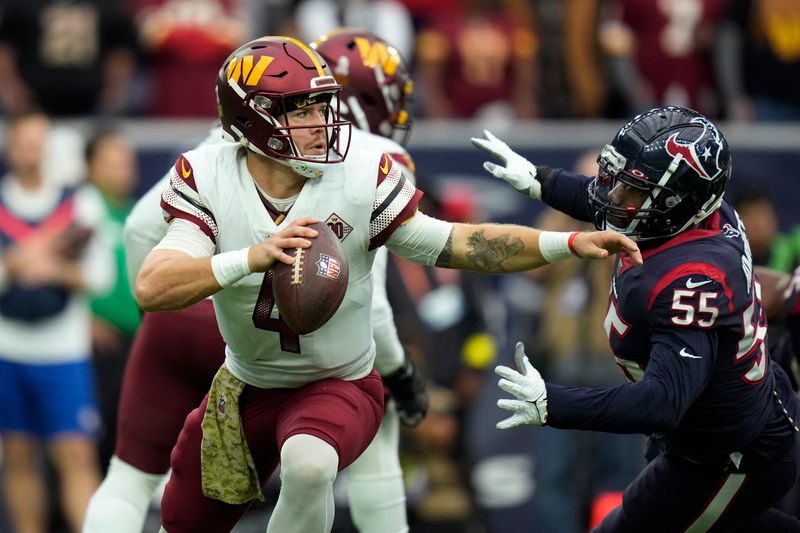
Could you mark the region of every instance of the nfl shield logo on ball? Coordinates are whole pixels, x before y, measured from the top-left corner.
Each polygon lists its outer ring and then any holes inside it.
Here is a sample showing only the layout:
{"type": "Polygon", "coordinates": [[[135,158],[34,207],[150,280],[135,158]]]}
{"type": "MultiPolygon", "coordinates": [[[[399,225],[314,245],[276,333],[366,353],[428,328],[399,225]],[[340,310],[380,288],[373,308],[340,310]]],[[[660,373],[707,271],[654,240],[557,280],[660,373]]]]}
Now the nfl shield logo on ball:
{"type": "Polygon", "coordinates": [[[337,258],[324,254],[320,254],[319,260],[316,263],[318,270],[317,275],[334,280],[338,279],[341,273],[341,263],[337,258]]]}

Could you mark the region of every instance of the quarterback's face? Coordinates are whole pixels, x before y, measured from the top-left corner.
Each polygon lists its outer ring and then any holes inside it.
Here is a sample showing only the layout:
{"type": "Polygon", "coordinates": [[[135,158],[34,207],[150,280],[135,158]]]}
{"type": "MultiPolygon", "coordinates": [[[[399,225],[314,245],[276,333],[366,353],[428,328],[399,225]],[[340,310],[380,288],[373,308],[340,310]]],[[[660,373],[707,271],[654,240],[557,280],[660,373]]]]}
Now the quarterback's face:
{"type": "Polygon", "coordinates": [[[327,153],[327,146],[326,129],[323,125],[327,123],[328,113],[328,105],[324,103],[315,103],[300,109],[288,112],[285,116],[286,126],[292,127],[291,134],[294,144],[303,155],[323,155],[327,153]]]}

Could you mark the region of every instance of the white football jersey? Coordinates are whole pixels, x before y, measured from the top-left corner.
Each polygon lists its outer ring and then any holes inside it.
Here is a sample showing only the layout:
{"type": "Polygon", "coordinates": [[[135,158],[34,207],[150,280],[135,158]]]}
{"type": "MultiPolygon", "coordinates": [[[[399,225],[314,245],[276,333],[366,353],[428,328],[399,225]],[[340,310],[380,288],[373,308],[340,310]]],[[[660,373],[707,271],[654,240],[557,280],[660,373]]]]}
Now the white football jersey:
{"type": "Polygon", "coordinates": [[[247,383],[263,388],[296,387],[324,378],[359,379],[372,369],[375,351],[371,323],[372,267],[375,249],[384,244],[401,223],[413,214],[422,195],[401,170],[401,166],[385,153],[351,147],[345,162],[328,166],[323,177],[308,179],[285,219],[276,225],[265,207],[264,200],[246,166],[246,151],[238,144],[226,143],[205,146],[182,155],[171,172],[170,187],[163,192],[161,205],[169,217],[187,220],[197,225],[215,244],[217,253],[238,250],[257,243],[282,229],[297,218],[310,215],[329,225],[339,237],[348,256],[349,284],[341,307],[323,327],[307,335],[297,336],[281,321],[273,301],[270,274],[254,273],[213,296],[220,329],[227,344],[226,363],[232,373],[247,383]]]}
{"type": "MultiPolygon", "coordinates": [[[[125,222],[125,241],[127,270],[131,287],[135,286],[137,276],[147,254],[159,243],[166,233],[168,226],[164,219],[164,214],[160,204],[161,195],[169,181],[170,172],[168,172],[149,189],[136,203],[125,222]]],[[[388,153],[393,159],[404,166],[403,171],[409,179],[414,179],[414,163],[406,150],[395,141],[353,128],[351,142],[353,148],[371,149],[388,153]]],[[[222,127],[214,127],[197,148],[211,144],[223,143],[222,127]]]]}

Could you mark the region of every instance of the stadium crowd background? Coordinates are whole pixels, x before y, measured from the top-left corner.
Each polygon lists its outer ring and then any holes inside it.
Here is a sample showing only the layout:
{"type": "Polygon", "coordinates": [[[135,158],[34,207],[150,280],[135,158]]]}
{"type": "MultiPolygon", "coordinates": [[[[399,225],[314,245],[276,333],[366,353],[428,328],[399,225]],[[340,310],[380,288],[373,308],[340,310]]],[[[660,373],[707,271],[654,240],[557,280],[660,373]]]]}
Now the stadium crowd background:
{"type": "MultiPolygon", "coordinates": [[[[107,200],[113,196],[120,216],[188,148],[204,137],[217,116],[212,84],[220,64],[235,46],[260,34],[289,34],[308,42],[338,26],[366,27],[396,46],[413,66],[415,123],[410,147],[429,212],[460,221],[495,220],[521,222],[548,229],[573,229],[576,223],[528,202],[481,171],[483,156],[469,146],[468,138],[487,128],[505,139],[529,159],[593,174],[596,154],[622,119],[657,104],[688,105],[719,121],[735,153],[731,192],[748,229],[755,262],[788,271],[800,264],[800,3],[777,0],[130,0],[5,0],[0,8],[0,101],[3,117],[38,105],[54,120],[43,156],[46,178],[76,184],[91,178],[107,200]],[[111,131],[121,140],[97,169],[85,160],[87,142],[99,132],[111,131]],[[103,179],[113,167],[127,169],[119,180],[103,179]]],[[[412,531],[464,532],[519,531],[519,524],[531,524],[531,531],[584,531],[607,494],[622,489],[641,467],[643,438],[526,428],[500,434],[493,426],[500,419],[491,367],[510,360],[514,341],[524,340],[535,363],[555,382],[601,386],[621,381],[609,353],[603,329],[610,263],[567,262],[556,268],[500,278],[418,266],[393,257],[389,272],[389,291],[401,336],[429,380],[431,410],[422,425],[403,434],[404,463],[412,531]]],[[[97,465],[104,469],[112,449],[115,408],[127,345],[136,328],[97,299],[92,329],[103,422],[97,465]]],[[[267,505],[255,509],[236,531],[263,531],[267,505]]],[[[68,531],[56,503],[52,504],[52,531],[68,531]]],[[[337,513],[336,532],[353,531],[345,513],[337,513]]],[[[799,496],[793,493],[784,507],[796,512],[799,496]]],[[[10,531],[0,501],[0,531],[10,531]]],[[[112,308],[133,297],[114,293],[112,308]]],[[[53,469],[42,454],[42,467],[52,481],[53,469]]],[[[57,502],[58,485],[53,480],[50,501],[57,502]]],[[[338,491],[336,505],[345,506],[344,490],[338,491]]],[[[6,152],[7,132],[2,128],[0,144],[6,152]]],[[[11,153],[0,162],[4,174],[11,153]]],[[[155,513],[149,530],[158,529],[155,513]]]]}

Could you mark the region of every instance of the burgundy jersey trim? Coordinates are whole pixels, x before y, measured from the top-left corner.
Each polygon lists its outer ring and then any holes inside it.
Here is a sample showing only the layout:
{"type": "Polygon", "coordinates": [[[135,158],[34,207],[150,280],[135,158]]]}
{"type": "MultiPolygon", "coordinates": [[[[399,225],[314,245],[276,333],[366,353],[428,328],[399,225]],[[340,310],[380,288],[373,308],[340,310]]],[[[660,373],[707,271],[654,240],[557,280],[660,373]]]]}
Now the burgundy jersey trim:
{"type": "Polygon", "coordinates": [[[729,311],[733,312],[733,293],[728,283],[724,272],[716,266],[706,263],[694,262],[696,263],[687,263],[677,266],[662,277],[654,286],[651,291],[648,302],[648,311],[651,309],[656,299],[662,290],[681,277],[689,275],[703,275],[721,284],[723,288],[724,293],[728,299],[728,303],[729,311]]]}
{"type": "Polygon", "coordinates": [[[188,221],[194,224],[205,234],[210,238],[216,246],[217,241],[213,231],[208,224],[198,217],[174,207],[165,202],[162,198],[160,203],[161,207],[169,216],[165,217],[166,222],[170,222],[176,218],[188,221]]]}
{"type": "Polygon", "coordinates": [[[180,155],[175,164],[175,169],[177,174],[190,188],[196,192],[199,192],[194,177],[193,170],[189,162],[184,155],[180,155]]]}
{"type": "Polygon", "coordinates": [[[257,193],[262,204],[265,208],[273,221],[277,224],[280,224],[285,218],[291,209],[291,207],[285,211],[280,211],[264,196],[257,186],[256,189],[257,193]]]}

